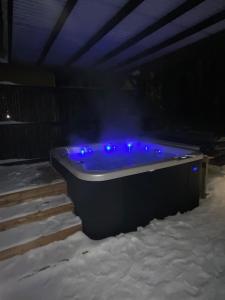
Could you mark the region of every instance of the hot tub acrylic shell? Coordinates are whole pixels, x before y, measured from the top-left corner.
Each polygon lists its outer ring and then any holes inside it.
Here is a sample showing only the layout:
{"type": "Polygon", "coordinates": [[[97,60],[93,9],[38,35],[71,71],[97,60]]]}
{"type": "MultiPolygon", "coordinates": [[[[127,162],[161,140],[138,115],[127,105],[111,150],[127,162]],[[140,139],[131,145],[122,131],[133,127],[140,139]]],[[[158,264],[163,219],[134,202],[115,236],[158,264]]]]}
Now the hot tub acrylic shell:
{"type": "Polygon", "coordinates": [[[192,150],[188,150],[191,154],[185,158],[161,162],[149,165],[140,166],[136,167],[136,171],[131,168],[112,172],[107,172],[105,178],[102,173],[87,172],[87,178],[80,168],[76,169],[65,156],[65,149],[59,148],[51,152],[51,160],[54,167],[63,175],[67,182],[69,195],[74,202],[76,214],[80,216],[82,223],[84,233],[92,239],[100,239],[122,233],[133,231],[138,227],[147,225],[153,218],[161,218],[181,212],[184,212],[195,208],[199,203],[201,167],[202,155],[192,150]]]}

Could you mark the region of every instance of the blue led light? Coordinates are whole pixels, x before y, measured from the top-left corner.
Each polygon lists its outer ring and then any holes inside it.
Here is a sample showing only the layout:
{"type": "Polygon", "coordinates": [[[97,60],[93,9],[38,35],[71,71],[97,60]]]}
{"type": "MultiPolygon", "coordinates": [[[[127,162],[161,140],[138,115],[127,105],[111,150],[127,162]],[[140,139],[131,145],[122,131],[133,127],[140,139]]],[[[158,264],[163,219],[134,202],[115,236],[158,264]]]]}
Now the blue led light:
{"type": "Polygon", "coordinates": [[[193,173],[197,173],[199,169],[198,166],[192,166],[192,171],[193,173]]]}
{"type": "Polygon", "coordinates": [[[134,145],[130,142],[128,143],[127,144],[128,151],[132,151],[131,150],[133,146],[134,145]]]}
{"type": "Polygon", "coordinates": [[[150,150],[150,146],[146,145],[145,145],[144,149],[146,150],[144,151],[149,151],[150,150]]]}
{"type": "Polygon", "coordinates": [[[161,150],[159,149],[154,149],[154,152],[157,153],[161,153],[161,150]]]}
{"type": "Polygon", "coordinates": [[[86,150],[86,148],[81,148],[80,150],[80,154],[83,155],[85,154],[86,150]]]}
{"type": "Polygon", "coordinates": [[[112,147],[110,144],[108,144],[105,146],[105,150],[108,152],[112,151],[113,148],[112,147]]]}

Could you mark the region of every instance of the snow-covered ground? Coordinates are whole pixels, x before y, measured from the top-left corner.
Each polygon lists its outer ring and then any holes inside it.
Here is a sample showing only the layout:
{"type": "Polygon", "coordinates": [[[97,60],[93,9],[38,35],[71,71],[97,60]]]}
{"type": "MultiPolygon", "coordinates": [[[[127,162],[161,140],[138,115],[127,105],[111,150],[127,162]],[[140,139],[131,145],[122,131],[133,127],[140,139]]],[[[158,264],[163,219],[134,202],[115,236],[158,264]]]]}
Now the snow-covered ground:
{"type": "Polygon", "coordinates": [[[0,165],[2,165],[10,163],[17,163],[22,161],[26,161],[30,159],[18,158],[14,158],[16,159],[6,159],[0,160],[0,165]]]}
{"type": "Polygon", "coordinates": [[[0,300],[15,300],[19,299],[28,300],[62,300],[66,299],[87,300],[129,300],[133,299],[138,300],[146,299],[157,300],[165,299],[180,300],[192,299],[213,300],[225,300],[225,168],[217,169],[211,168],[208,190],[210,196],[205,200],[201,200],[201,206],[190,212],[169,217],[164,220],[155,220],[145,228],[141,228],[136,232],[125,234],[99,241],[92,241],[81,233],[76,234],[64,241],[54,243],[49,246],[43,247],[0,263],[0,300]]]}
{"type": "Polygon", "coordinates": [[[0,195],[14,192],[33,188],[34,187],[62,181],[62,177],[50,166],[49,162],[40,162],[42,163],[29,164],[9,166],[0,166],[0,195]]]}

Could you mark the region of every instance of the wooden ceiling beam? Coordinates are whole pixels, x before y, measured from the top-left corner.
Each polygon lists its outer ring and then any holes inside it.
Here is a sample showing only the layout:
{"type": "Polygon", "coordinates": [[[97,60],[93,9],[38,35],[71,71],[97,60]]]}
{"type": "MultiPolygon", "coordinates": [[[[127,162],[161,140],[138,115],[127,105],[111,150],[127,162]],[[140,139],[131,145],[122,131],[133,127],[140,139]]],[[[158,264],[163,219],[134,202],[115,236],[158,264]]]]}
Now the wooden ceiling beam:
{"type": "Polygon", "coordinates": [[[41,65],[47,56],[54,42],[61,31],[67,19],[71,12],[74,8],[78,1],[79,0],[68,0],[65,6],[56,23],[52,30],[50,35],[45,45],[39,58],[37,62],[37,65],[41,65]]]}
{"type": "Polygon", "coordinates": [[[86,44],[77,51],[66,63],[67,66],[70,65],[75,62],[82,56],[110,31],[125,18],[139,5],[145,0],[131,0],[123,6],[101,29],[89,40],[88,40],[86,44]]]}
{"type": "Polygon", "coordinates": [[[161,28],[165,26],[174,20],[192,9],[198,5],[205,1],[206,0],[188,0],[164,16],[154,23],[148,26],[143,30],[120,45],[120,46],[109,52],[96,62],[95,65],[98,65],[103,63],[107,61],[116,56],[123,51],[131,47],[145,38],[149,36],[161,28]]]}
{"type": "Polygon", "coordinates": [[[217,13],[198,23],[192,27],[189,28],[162,42],[155,46],[148,48],[141,52],[137,54],[118,64],[117,64],[116,68],[120,68],[151,55],[165,48],[182,40],[207,28],[208,27],[213,25],[225,19],[225,10],[222,11],[218,13],[217,13]]]}

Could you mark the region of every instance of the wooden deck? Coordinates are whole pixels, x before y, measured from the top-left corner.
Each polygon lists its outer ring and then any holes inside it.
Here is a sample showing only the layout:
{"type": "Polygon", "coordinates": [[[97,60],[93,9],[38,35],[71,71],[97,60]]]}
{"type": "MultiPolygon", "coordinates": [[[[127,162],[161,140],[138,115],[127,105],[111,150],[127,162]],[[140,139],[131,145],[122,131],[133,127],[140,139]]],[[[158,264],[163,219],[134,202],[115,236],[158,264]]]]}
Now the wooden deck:
{"type": "Polygon", "coordinates": [[[67,196],[67,185],[63,178],[47,163],[41,164],[6,167],[0,167],[0,178],[3,178],[0,184],[0,238],[1,242],[0,249],[0,260],[8,259],[16,255],[20,255],[30,250],[64,239],[82,229],[82,225],[80,219],[73,213],[74,209],[73,203],[67,196]]]}
{"type": "Polygon", "coordinates": [[[16,191],[12,190],[12,191],[5,194],[0,195],[0,207],[10,206],[13,205],[21,203],[25,201],[30,201],[38,198],[57,195],[62,194],[67,194],[67,187],[65,181],[62,180],[61,182],[54,182],[47,184],[26,188],[23,190],[16,191]]]}

